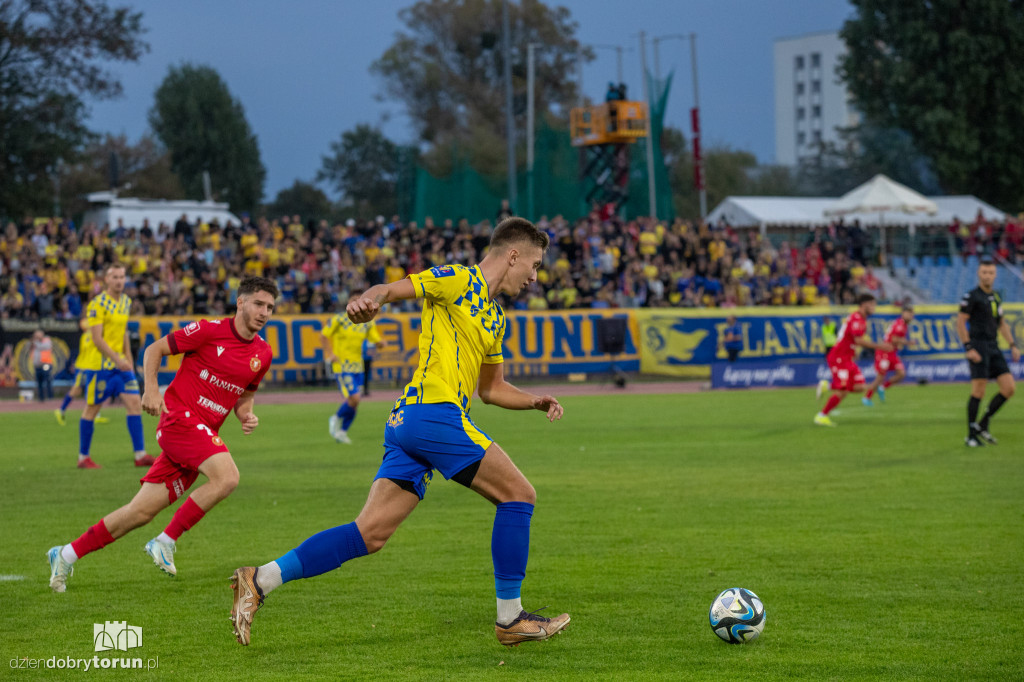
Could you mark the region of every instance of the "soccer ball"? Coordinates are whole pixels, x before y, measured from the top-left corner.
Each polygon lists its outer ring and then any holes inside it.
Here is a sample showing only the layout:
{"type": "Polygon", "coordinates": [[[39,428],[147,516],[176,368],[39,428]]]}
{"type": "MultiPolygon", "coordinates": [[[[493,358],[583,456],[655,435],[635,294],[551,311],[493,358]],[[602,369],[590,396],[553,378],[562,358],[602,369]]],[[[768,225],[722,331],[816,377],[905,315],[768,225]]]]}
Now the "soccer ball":
{"type": "Polygon", "coordinates": [[[718,637],[730,644],[740,644],[757,639],[764,627],[766,620],[766,614],[763,604],[756,594],[743,588],[729,588],[718,595],[710,607],[709,616],[710,627],[718,637]]]}

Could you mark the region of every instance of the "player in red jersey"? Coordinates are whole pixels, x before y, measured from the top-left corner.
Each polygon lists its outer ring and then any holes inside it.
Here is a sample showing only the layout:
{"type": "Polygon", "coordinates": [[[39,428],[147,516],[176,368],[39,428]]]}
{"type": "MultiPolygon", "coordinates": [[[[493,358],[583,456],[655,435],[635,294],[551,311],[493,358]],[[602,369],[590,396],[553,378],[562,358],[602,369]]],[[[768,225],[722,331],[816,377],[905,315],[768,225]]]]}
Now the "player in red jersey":
{"type": "Polygon", "coordinates": [[[914,316],[913,307],[909,304],[905,304],[902,308],[900,317],[893,321],[888,328],[885,335],[885,341],[893,346],[894,350],[890,352],[875,350],[875,363],[876,377],[869,386],[862,401],[865,406],[873,406],[872,397],[876,390],[882,403],[886,400],[886,389],[902,380],[906,374],[905,368],[897,353],[903,348],[911,346],[913,342],[907,339],[908,325],[914,316]],[[886,379],[889,372],[893,372],[892,378],[886,379]]]}
{"type": "Polygon", "coordinates": [[[855,361],[858,347],[892,352],[893,347],[889,342],[878,343],[872,342],[868,336],[867,319],[875,310],[875,298],[870,294],[861,294],[857,299],[858,308],[843,323],[836,344],[826,357],[832,376],[831,388],[833,392],[823,410],[814,417],[814,424],[826,426],[836,426],[828,415],[849,393],[862,391],[865,379],[855,361]]]}
{"type": "Polygon", "coordinates": [[[129,503],[105,516],[74,542],[51,548],[48,554],[51,569],[50,586],[56,592],[64,592],[75,561],[147,523],[186,492],[201,473],[209,479],[186,499],[163,532],[144,547],[159,568],[171,576],[177,575],[173,559],[176,540],[237,487],[239,473],[224,441],[217,434],[232,407],[245,435],[252,433],[259,423],[253,411],[255,393],[273,358],[268,343],[256,335],[271,317],[279,291],[272,280],[253,276],[240,282],[236,315],[230,319],[197,321],[152,343],[144,354],[145,391],[141,403],[146,412],[160,418],[155,437],[163,452],[141,480],[141,489],[129,503]],[[164,356],[185,353],[185,358],[163,397],[160,393],[156,375],[164,356]]]}

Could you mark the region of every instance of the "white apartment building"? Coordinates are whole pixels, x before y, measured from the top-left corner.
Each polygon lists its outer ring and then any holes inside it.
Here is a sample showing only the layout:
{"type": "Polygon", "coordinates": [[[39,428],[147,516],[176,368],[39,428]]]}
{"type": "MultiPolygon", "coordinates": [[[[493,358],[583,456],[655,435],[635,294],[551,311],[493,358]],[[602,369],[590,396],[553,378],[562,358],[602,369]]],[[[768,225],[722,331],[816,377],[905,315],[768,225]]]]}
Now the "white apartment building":
{"type": "Polygon", "coordinates": [[[814,155],[819,142],[839,141],[837,129],[855,125],[859,117],[849,104],[849,94],[837,75],[838,60],[847,49],[836,31],[815,33],[777,40],[774,45],[775,127],[775,160],[778,165],[794,166],[803,157],[814,155]]]}

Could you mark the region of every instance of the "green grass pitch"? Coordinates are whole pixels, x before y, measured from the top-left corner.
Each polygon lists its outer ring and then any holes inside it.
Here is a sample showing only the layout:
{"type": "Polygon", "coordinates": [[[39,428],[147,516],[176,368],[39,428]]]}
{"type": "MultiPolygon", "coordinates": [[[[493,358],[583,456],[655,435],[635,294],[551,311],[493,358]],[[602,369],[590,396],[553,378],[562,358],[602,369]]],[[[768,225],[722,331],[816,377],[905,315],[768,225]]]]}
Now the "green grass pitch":
{"type": "MultiPolygon", "coordinates": [[[[103,470],[75,470],[77,411],[59,428],[49,413],[0,414],[0,566],[1,678],[18,679],[80,678],[80,672],[11,669],[11,659],[92,658],[92,624],[120,620],[144,628],[144,646],[118,655],[160,659],[149,673],[100,671],[106,678],[195,679],[440,679],[675,680],[1022,679],[1024,670],[1024,435],[1020,397],[1010,401],[991,426],[1002,444],[973,450],[962,445],[967,386],[895,386],[887,404],[866,408],[853,398],[841,405],[835,430],[811,425],[817,405],[808,389],[653,396],[616,394],[566,398],[564,421],[549,425],[542,415],[475,406],[473,419],[505,448],[538,490],[523,606],[573,615],[568,629],[550,641],[506,650],[495,641],[493,580],[489,548],[493,510],[485,500],[436,476],[424,501],[381,552],[314,579],[287,584],[271,595],[255,620],[251,647],[241,648],[231,635],[229,577],[234,567],[269,562],[320,529],[349,522],[360,509],[379,461],[387,403],[365,402],[352,429],[353,446],[337,445],[326,434],[331,405],[259,406],[260,428],[244,438],[232,416],[222,432],[243,475],[238,490],[179,541],[176,580],[159,573],[141,547],[169,521],[171,512],[78,563],[65,595],[50,593],[45,550],[72,539],[134,494],[141,471],[131,466],[122,410],[107,410],[113,423],[97,427],[93,451],[103,470]],[[732,647],[718,640],[708,627],[707,610],[718,591],[735,586],[752,589],[768,610],[765,633],[753,644],[732,647]]],[[[146,418],[147,443],[152,443],[156,420],[146,418]]]]}

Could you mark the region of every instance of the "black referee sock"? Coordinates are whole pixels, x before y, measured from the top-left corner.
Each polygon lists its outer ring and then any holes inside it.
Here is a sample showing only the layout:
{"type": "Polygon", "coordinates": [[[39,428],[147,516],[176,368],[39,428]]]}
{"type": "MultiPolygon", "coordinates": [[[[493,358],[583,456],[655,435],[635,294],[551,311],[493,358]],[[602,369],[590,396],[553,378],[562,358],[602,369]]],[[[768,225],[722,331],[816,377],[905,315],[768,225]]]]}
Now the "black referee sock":
{"type": "Polygon", "coordinates": [[[1007,400],[1001,393],[997,393],[990,402],[980,425],[981,425],[982,430],[987,430],[990,418],[998,411],[1007,400]]]}
{"type": "Polygon", "coordinates": [[[981,400],[982,399],[971,396],[969,399],[967,408],[968,424],[968,430],[969,436],[973,434],[972,427],[977,421],[977,416],[980,408],[981,400]]]}

